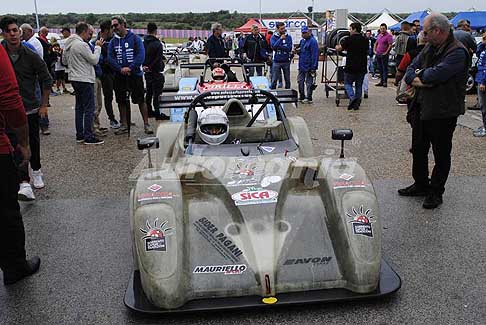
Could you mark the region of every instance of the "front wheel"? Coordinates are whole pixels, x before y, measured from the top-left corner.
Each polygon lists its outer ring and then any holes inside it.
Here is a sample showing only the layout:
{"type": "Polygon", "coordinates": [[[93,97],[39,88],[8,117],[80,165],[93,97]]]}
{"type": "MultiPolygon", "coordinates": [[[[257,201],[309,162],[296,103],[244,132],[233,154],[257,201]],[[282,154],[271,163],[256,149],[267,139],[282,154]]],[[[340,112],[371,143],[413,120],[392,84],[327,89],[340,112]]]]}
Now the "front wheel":
{"type": "Polygon", "coordinates": [[[475,89],[475,81],[474,77],[470,74],[469,73],[468,78],[466,84],[466,92],[469,93],[473,93],[475,89]]]}

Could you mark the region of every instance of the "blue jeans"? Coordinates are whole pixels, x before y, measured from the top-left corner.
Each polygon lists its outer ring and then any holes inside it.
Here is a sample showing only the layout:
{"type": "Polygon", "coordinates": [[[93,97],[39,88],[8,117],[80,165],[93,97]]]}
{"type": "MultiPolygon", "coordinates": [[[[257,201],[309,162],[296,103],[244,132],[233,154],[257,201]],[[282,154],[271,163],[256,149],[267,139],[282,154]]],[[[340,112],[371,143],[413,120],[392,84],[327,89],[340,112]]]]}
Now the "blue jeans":
{"type": "Polygon", "coordinates": [[[482,113],[483,127],[485,127],[486,129],[486,92],[481,92],[479,88],[479,83],[477,88],[478,90],[478,102],[482,113]]]}
{"type": "Polygon", "coordinates": [[[368,69],[369,73],[373,74],[371,75],[374,76],[375,74],[375,67],[374,63],[375,59],[373,54],[372,56],[368,56],[368,69]]]}
{"type": "Polygon", "coordinates": [[[307,98],[310,101],[312,101],[312,96],[313,90],[312,88],[313,84],[313,78],[310,71],[303,71],[299,70],[298,74],[298,78],[299,98],[302,100],[307,98]]]}
{"type": "Polygon", "coordinates": [[[387,83],[388,73],[388,66],[389,56],[387,55],[378,55],[377,53],[376,57],[377,59],[377,63],[380,74],[380,83],[385,84],[387,83]]]}
{"type": "Polygon", "coordinates": [[[95,107],[94,85],[95,84],[91,83],[72,81],[72,85],[74,89],[75,93],[75,114],[76,136],[77,139],[92,140],[94,137],[93,126],[95,107]]]}
{"type": "Polygon", "coordinates": [[[344,86],[347,94],[350,100],[350,101],[357,100],[361,100],[362,96],[363,81],[364,79],[365,74],[364,73],[358,74],[353,74],[345,73],[344,86]],[[355,92],[353,88],[353,84],[354,82],[355,86],[356,91],[355,92]]]}
{"type": "Polygon", "coordinates": [[[256,71],[257,76],[262,76],[263,74],[263,67],[261,66],[257,66],[259,67],[251,67],[249,68],[249,72],[248,76],[254,76],[255,72],[256,69],[256,71]]]}
{"type": "Polygon", "coordinates": [[[273,62],[272,69],[272,77],[270,89],[276,89],[277,83],[278,81],[281,77],[281,73],[283,70],[283,75],[285,82],[285,89],[289,89],[291,88],[290,75],[290,62],[285,63],[281,63],[273,62]]]}

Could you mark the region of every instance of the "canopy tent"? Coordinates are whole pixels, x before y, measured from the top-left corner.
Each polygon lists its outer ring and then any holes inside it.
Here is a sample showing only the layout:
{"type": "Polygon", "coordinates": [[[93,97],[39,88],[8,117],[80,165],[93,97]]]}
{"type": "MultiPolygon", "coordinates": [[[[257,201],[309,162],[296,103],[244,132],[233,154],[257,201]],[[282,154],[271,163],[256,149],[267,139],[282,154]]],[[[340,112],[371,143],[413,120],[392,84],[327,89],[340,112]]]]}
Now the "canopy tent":
{"type": "Polygon", "coordinates": [[[422,25],[423,27],[423,22],[426,16],[427,17],[430,13],[432,11],[428,10],[424,10],[424,11],[415,12],[411,14],[399,23],[389,27],[390,30],[395,31],[400,30],[401,26],[400,27],[401,22],[405,21],[412,23],[415,20],[420,20],[421,27],[422,25]]]}
{"type": "Polygon", "coordinates": [[[381,14],[373,19],[373,18],[366,24],[367,28],[368,29],[373,30],[377,30],[379,29],[381,24],[385,23],[388,27],[394,25],[398,23],[398,20],[397,20],[390,15],[389,11],[385,10],[381,13],[381,14]]]}
{"type": "Polygon", "coordinates": [[[259,19],[250,18],[244,25],[236,29],[235,28],[235,32],[244,33],[251,33],[252,27],[254,25],[258,25],[261,33],[266,34],[268,30],[268,28],[263,25],[260,21],[259,19]]]}
{"type": "Polygon", "coordinates": [[[471,28],[475,30],[479,30],[486,29],[486,11],[474,11],[472,12],[462,12],[458,13],[455,17],[450,20],[454,27],[457,27],[457,24],[460,20],[465,19],[469,20],[471,23],[471,28]]]}

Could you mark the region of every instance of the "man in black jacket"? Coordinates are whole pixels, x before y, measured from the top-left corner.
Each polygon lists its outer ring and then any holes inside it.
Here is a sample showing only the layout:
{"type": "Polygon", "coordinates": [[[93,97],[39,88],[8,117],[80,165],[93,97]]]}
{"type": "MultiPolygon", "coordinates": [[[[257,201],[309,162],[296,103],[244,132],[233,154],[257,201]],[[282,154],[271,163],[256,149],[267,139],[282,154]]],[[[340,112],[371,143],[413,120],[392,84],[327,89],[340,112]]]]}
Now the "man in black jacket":
{"type": "Polygon", "coordinates": [[[227,57],[227,53],[224,45],[224,41],[222,37],[221,38],[222,30],[222,25],[218,23],[214,23],[212,26],[212,35],[208,38],[207,43],[208,57],[211,58],[222,58],[227,57]]]}
{"type": "MultiPolygon", "coordinates": [[[[252,33],[246,37],[244,42],[242,51],[243,57],[248,59],[251,63],[265,63],[267,59],[267,54],[268,44],[265,39],[260,33],[259,25],[252,25],[252,33]]],[[[263,75],[263,65],[255,68],[253,67],[249,69],[249,76],[253,76],[256,68],[257,77],[263,75]]]]}
{"type": "Polygon", "coordinates": [[[409,85],[414,86],[417,90],[414,104],[411,108],[408,118],[412,125],[412,131],[413,177],[416,183],[398,191],[401,196],[426,196],[422,206],[427,209],[434,209],[442,203],[442,198],[451,165],[452,140],[458,116],[465,113],[465,105],[466,83],[468,72],[468,54],[466,49],[459,41],[455,39],[447,17],[435,13],[428,16],[424,22],[423,31],[427,45],[407,69],[404,81],[409,85]],[[434,156],[435,164],[429,183],[428,155],[431,145],[434,156]]]}
{"type": "Polygon", "coordinates": [[[100,77],[101,81],[105,109],[107,114],[110,121],[110,127],[113,129],[119,129],[121,125],[116,119],[114,114],[113,107],[114,77],[114,73],[111,67],[107,61],[108,46],[113,36],[111,29],[111,21],[107,20],[100,24],[100,30],[99,37],[105,41],[101,48],[101,54],[99,64],[100,68],[101,66],[102,73],[100,77]]]}
{"type": "Polygon", "coordinates": [[[159,97],[162,93],[165,80],[163,73],[164,68],[163,55],[163,45],[157,37],[157,27],[155,23],[149,23],[147,27],[148,36],[147,34],[144,39],[145,55],[145,60],[143,64],[143,69],[145,73],[146,87],[146,101],[149,117],[154,117],[157,119],[166,119],[167,117],[163,114],[159,114],[159,97]]]}

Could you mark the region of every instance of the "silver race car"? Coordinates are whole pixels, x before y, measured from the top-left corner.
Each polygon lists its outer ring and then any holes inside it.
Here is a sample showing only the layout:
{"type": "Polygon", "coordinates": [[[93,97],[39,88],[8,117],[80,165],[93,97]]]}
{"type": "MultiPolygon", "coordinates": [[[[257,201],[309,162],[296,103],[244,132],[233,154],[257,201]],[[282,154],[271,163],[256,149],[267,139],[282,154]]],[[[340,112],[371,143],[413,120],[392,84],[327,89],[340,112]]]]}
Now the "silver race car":
{"type": "Polygon", "coordinates": [[[183,123],[165,123],[160,126],[156,137],[137,140],[139,149],[149,150],[149,164],[137,175],[130,197],[130,217],[134,267],[125,296],[125,304],[132,310],[149,313],[160,313],[250,307],[261,307],[370,298],[391,294],[401,287],[401,279],[381,257],[382,229],[380,211],[372,184],[356,160],[344,158],[344,142],[354,136],[350,129],[332,130],[332,138],[341,142],[340,157],[315,157],[307,125],[301,117],[286,117],[282,103],[297,103],[297,93],[293,90],[270,91],[250,89],[246,90],[209,91],[200,94],[161,96],[161,108],[188,107],[183,123]],[[274,108],[275,116],[266,111],[270,103],[274,108]]]}

